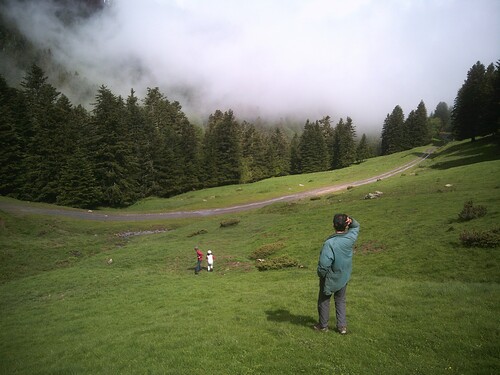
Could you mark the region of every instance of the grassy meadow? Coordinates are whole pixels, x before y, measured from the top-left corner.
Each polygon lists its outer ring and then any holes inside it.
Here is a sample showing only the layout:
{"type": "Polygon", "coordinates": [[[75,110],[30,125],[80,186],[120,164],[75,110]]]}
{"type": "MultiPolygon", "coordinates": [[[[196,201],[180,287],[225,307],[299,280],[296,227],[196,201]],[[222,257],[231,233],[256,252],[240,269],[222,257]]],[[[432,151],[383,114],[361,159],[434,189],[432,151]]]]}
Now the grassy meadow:
{"type": "MultiPolygon", "coordinates": [[[[492,230],[500,225],[500,163],[498,146],[488,137],[473,143],[456,141],[438,149],[433,157],[400,175],[318,198],[276,204],[236,214],[184,219],[131,222],[93,222],[59,217],[0,212],[0,374],[474,374],[499,374],[500,370],[500,248],[464,248],[458,237],[463,230],[492,230]],[[335,212],[347,212],[362,224],[346,299],[349,334],[317,333],[310,328],[317,320],[316,303],[318,288],[316,265],[323,240],[331,233],[331,220],[335,212]],[[287,256],[299,263],[300,267],[260,272],[250,255],[265,245],[278,250],[271,257],[287,256]],[[194,276],[195,244],[215,254],[215,272],[194,276]],[[465,222],[458,220],[458,215],[468,200],[488,208],[485,216],[465,222]],[[381,198],[365,200],[367,192],[383,191],[381,198]],[[221,227],[221,221],[239,219],[237,226],[221,227]],[[159,233],[127,236],[127,232],[155,231],[159,233]]],[[[151,212],[219,207],[274,197],[277,192],[314,188],[366,178],[407,162],[423,149],[368,160],[340,171],[276,178],[249,185],[224,187],[189,193],[169,199],[148,199],[122,212],[151,212]]],[[[330,326],[335,324],[333,302],[330,326]]]]}

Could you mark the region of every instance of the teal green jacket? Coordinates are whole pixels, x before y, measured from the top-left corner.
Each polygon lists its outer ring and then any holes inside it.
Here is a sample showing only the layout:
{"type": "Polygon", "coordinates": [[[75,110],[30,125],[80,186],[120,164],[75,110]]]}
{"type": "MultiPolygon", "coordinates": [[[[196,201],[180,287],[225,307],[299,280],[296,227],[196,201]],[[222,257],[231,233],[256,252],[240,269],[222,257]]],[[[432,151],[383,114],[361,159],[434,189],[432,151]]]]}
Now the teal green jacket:
{"type": "Polygon", "coordinates": [[[324,243],[320,255],[317,269],[317,273],[320,278],[325,278],[323,293],[327,295],[331,295],[345,286],[350,278],[352,270],[352,266],[353,246],[359,234],[360,225],[355,219],[351,218],[352,222],[349,227],[348,231],[343,233],[336,233],[330,236],[324,243]]]}

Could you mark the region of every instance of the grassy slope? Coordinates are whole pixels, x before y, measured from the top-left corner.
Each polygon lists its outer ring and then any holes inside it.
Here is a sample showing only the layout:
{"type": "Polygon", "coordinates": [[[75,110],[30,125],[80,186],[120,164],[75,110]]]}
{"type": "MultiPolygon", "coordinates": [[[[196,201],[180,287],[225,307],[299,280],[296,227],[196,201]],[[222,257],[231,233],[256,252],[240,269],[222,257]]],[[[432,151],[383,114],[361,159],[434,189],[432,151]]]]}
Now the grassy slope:
{"type": "Polygon", "coordinates": [[[151,223],[92,223],[45,217],[14,217],[2,212],[0,226],[0,310],[0,374],[115,373],[227,374],[296,373],[391,374],[496,374],[500,368],[499,349],[500,278],[498,249],[465,249],[460,246],[457,235],[466,227],[490,229],[500,222],[498,149],[483,141],[474,145],[463,143],[449,146],[423,165],[400,176],[316,200],[278,204],[236,215],[151,223]],[[362,224],[353,276],[348,289],[348,315],[350,334],[343,338],[333,333],[318,334],[310,329],[316,318],[317,280],[314,269],[322,240],[330,233],[332,213],[340,210],[356,217],[362,224]],[[283,241],[285,247],[278,252],[298,259],[305,268],[281,271],[257,272],[247,256],[260,245],[283,241]],[[217,272],[193,277],[194,244],[215,251],[217,272]],[[487,207],[488,215],[464,224],[455,220],[466,199],[487,207]],[[124,231],[160,228],[173,229],[165,233],[121,239],[114,234],[124,231]],[[220,229],[220,220],[234,217],[240,218],[240,225],[220,229]],[[377,189],[385,194],[378,200],[363,200],[364,195],[377,189]],[[191,236],[203,228],[207,234],[191,236]]]}

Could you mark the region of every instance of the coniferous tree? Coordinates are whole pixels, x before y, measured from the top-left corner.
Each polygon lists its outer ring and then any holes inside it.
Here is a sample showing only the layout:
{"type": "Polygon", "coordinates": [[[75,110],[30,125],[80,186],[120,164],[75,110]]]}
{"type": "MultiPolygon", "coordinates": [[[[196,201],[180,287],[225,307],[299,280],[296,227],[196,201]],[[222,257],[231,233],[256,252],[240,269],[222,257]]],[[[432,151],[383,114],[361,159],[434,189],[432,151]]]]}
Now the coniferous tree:
{"type": "Polygon", "coordinates": [[[67,159],[66,163],[63,167],[59,181],[61,188],[57,200],[57,204],[74,207],[90,209],[98,207],[101,202],[102,196],[100,187],[94,176],[92,164],[85,153],[77,145],[73,154],[67,159]]]}
{"type": "Polygon", "coordinates": [[[300,147],[300,139],[297,133],[294,133],[294,135],[290,143],[290,174],[298,174],[302,173],[300,150],[299,145],[300,147]]]}
{"type": "Polygon", "coordinates": [[[126,206],[134,203],[137,198],[134,194],[136,190],[134,176],[129,173],[133,161],[131,148],[125,136],[125,127],[124,120],[126,116],[125,105],[121,97],[116,97],[106,86],[101,86],[97,92],[92,119],[97,136],[96,143],[93,147],[93,151],[95,167],[95,177],[99,183],[102,195],[102,203],[107,206],[114,207],[126,206]]]}
{"type": "Polygon", "coordinates": [[[319,122],[322,133],[325,140],[326,148],[327,146],[327,151],[328,169],[333,169],[334,147],[335,136],[335,132],[331,124],[331,120],[330,116],[324,116],[319,122]]]}
{"type": "Polygon", "coordinates": [[[318,121],[314,122],[314,123],[307,120],[302,134],[300,138],[299,147],[301,166],[301,173],[306,173],[317,172],[327,170],[328,166],[328,153],[326,147],[326,143],[324,138],[318,121]]]}
{"type": "Polygon", "coordinates": [[[55,117],[56,112],[55,105],[59,94],[53,86],[49,84],[43,70],[36,65],[33,65],[21,84],[32,135],[28,141],[26,159],[26,179],[23,189],[23,198],[31,200],[55,203],[58,192],[58,181],[61,169],[64,162],[60,156],[60,145],[54,139],[59,140],[61,123],[55,117]]]}
{"type": "Polygon", "coordinates": [[[486,135],[491,133],[497,129],[498,123],[495,126],[495,121],[489,110],[491,101],[494,96],[493,83],[494,73],[494,69],[491,64],[486,71],[483,64],[479,61],[467,72],[467,78],[457,94],[452,113],[452,121],[453,131],[456,137],[460,140],[468,138],[474,141],[477,136],[486,135]]]}
{"type": "Polygon", "coordinates": [[[269,166],[270,172],[270,176],[274,176],[274,177],[286,175],[290,173],[290,146],[284,134],[281,129],[277,127],[271,134],[269,138],[267,155],[268,155],[269,166]]]}
{"type": "Polygon", "coordinates": [[[371,152],[368,143],[366,135],[364,132],[357,146],[356,151],[356,161],[360,163],[371,157],[371,152]]]}
{"type": "Polygon", "coordinates": [[[266,151],[266,140],[264,134],[256,129],[255,125],[244,122],[242,125],[242,173],[241,182],[245,183],[257,181],[268,177],[270,174],[266,151]]]}
{"type": "Polygon", "coordinates": [[[178,162],[178,154],[175,153],[179,148],[179,137],[176,132],[175,125],[175,117],[172,112],[169,101],[164,96],[157,87],[152,89],[148,87],[148,92],[144,100],[146,119],[154,131],[150,134],[152,158],[152,162],[151,171],[153,184],[150,189],[152,195],[156,195],[162,197],[168,197],[180,191],[180,176],[182,172],[182,167],[178,162]]]}
{"type": "Polygon", "coordinates": [[[334,137],[333,156],[332,167],[335,169],[347,167],[353,163],[356,159],[356,150],[354,138],[356,134],[354,126],[351,118],[347,117],[346,123],[341,118],[334,130],[334,137]]]}
{"type": "Polygon", "coordinates": [[[393,110],[391,114],[388,114],[384,122],[382,132],[382,136],[381,149],[382,155],[386,155],[401,151],[403,150],[402,143],[404,123],[404,115],[402,109],[398,104],[393,110]]]}
{"type": "Polygon", "coordinates": [[[14,106],[12,101],[17,95],[17,90],[9,87],[3,77],[0,74],[0,195],[8,195],[16,197],[19,190],[19,178],[22,172],[22,162],[23,156],[22,151],[21,138],[16,129],[15,119],[13,115],[14,106]]]}
{"type": "Polygon", "coordinates": [[[239,124],[235,120],[232,110],[225,112],[221,120],[217,125],[215,129],[216,151],[218,185],[236,184],[240,182],[241,178],[241,149],[239,124]]]}
{"type": "Polygon", "coordinates": [[[439,132],[447,132],[451,130],[451,111],[446,102],[439,102],[437,105],[435,110],[431,117],[438,118],[440,121],[439,132]]]}
{"type": "Polygon", "coordinates": [[[411,132],[410,131],[410,136],[412,140],[411,144],[411,148],[428,144],[431,139],[429,133],[428,119],[426,107],[424,102],[421,100],[415,112],[415,122],[411,132]]]}

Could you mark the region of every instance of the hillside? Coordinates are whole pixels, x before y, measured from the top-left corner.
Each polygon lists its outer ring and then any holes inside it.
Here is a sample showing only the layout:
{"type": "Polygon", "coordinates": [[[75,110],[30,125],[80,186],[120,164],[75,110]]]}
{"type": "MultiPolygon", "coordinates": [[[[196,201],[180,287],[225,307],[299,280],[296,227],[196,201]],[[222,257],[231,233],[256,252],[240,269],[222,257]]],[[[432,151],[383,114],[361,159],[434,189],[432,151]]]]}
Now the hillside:
{"type": "MultiPolygon", "coordinates": [[[[299,201],[278,203],[254,210],[212,217],[131,222],[95,222],[39,215],[0,212],[0,307],[3,313],[0,322],[0,373],[19,374],[33,373],[126,374],[149,373],[180,374],[258,374],[336,373],[357,374],[495,374],[500,368],[498,317],[500,310],[499,248],[463,247],[459,235],[465,230],[494,232],[500,221],[498,145],[488,137],[474,143],[456,142],[437,150],[432,158],[401,174],[370,184],[299,201]],[[349,333],[345,338],[334,333],[319,334],[310,328],[316,320],[317,279],[315,270],[320,246],[331,231],[331,218],[334,212],[346,212],[361,222],[361,232],[356,249],[354,271],[347,293],[349,333]],[[250,257],[256,250],[274,249],[268,260],[286,257],[299,263],[301,267],[259,272],[250,257]],[[194,277],[194,245],[215,252],[215,272],[194,277]],[[469,200],[486,208],[486,215],[469,221],[460,221],[458,215],[469,200]],[[364,199],[368,192],[383,192],[377,199],[364,199]],[[221,222],[238,223],[224,228],[221,222]]],[[[370,172],[374,165],[361,164],[348,170],[351,176],[370,172]]],[[[229,197],[230,188],[211,189],[204,195],[229,197]]],[[[192,207],[190,199],[175,199],[176,210],[192,207]]],[[[159,201],[149,201],[136,210],[142,212],[152,204],[169,206],[159,201]]],[[[387,158],[405,157],[407,152],[387,158]]]]}

